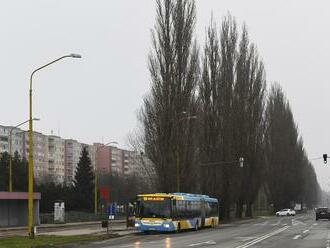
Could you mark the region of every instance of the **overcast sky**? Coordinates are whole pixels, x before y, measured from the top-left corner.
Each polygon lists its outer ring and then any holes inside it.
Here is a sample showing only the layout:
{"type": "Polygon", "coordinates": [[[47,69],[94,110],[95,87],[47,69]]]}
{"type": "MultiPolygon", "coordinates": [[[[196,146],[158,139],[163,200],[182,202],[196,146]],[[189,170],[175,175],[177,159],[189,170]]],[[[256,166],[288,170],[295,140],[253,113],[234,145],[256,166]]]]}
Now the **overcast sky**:
{"type": "MultiPolygon", "coordinates": [[[[0,7],[0,66],[1,70],[0,125],[13,125],[28,119],[28,82],[31,71],[57,57],[73,52],[82,54],[82,59],[66,59],[36,74],[34,81],[34,116],[42,119],[35,126],[36,130],[48,134],[52,133],[66,138],[73,138],[85,143],[118,141],[121,147],[126,147],[126,135],[137,126],[136,114],[142,104],[143,96],[148,92],[150,81],[147,66],[147,56],[150,49],[150,31],[155,21],[155,0],[149,0],[100,0],[96,1],[72,0],[2,0],[0,7]]],[[[305,147],[310,158],[320,157],[324,153],[330,153],[330,106],[329,102],[330,86],[329,78],[330,68],[330,28],[329,1],[289,0],[266,1],[262,0],[197,0],[197,18],[196,35],[201,44],[205,39],[205,30],[210,21],[211,12],[218,23],[229,12],[235,16],[239,24],[246,23],[248,27],[250,38],[257,46],[266,66],[268,84],[275,81],[281,84],[291,104],[294,116],[304,140],[305,147]]],[[[320,184],[324,188],[329,189],[330,168],[323,165],[322,160],[314,160],[313,164],[316,170],[320,184]]]]}

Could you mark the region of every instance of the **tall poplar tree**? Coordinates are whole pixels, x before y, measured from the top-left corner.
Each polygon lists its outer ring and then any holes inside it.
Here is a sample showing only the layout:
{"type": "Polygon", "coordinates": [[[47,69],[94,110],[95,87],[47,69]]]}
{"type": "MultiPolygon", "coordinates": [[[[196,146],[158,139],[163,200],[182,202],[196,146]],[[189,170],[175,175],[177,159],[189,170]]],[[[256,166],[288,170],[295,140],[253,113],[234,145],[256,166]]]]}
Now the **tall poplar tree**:
{"type": "Polygon", "coordinates": [[[199,73],[199,66],[197,45],[193,38],[196,17],[195,8],[195,2],[190,0],[156,0],[156,23],[152,35],[153,48],[149,57],[149,69],[151,77],[151,92],[144,100],[141,118],[144,128],[145,153],[155,166],[155,171],[159,179],[159,190],[166,192],[172,192],[177,190],[177,177],[179,177],[180,191],[191,191],[198,186],[198,172],[196,168],[196,142],[194,128],[196,123],[189,117],[196,114],[196,102],[195,91],[199,73]]]}

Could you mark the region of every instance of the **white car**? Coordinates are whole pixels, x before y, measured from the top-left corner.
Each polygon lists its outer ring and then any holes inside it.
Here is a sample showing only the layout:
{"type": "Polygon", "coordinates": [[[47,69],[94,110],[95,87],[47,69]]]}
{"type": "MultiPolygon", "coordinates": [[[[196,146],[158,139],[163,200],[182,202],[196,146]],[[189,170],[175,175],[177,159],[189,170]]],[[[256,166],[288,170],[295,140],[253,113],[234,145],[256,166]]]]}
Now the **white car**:
{"type": "Polygon", "coordinates": [[[276,216],[295,216],[296,212],[294,210],[290,209],[283,209],[281,210],[277,212],[276,211],[276,216]]]}

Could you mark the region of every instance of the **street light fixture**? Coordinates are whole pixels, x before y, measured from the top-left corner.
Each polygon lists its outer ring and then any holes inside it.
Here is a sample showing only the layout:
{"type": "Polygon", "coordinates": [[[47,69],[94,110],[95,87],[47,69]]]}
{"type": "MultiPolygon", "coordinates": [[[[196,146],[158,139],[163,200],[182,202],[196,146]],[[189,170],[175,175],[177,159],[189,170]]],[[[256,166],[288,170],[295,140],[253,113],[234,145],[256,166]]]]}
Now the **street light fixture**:
{"type": "MultiPolygon", "coordinates": [[[[12,134],[13,130],[23,125],[28,122],[30,121],[28,120],[25,121],[13,127],[11,127],[9,134],[9,188],[9,192],[12,192],[12,134]]],[[[39,121],[41,119],[37,118],[34,118],[31,120],[35,121],[39,121]]]]}
{"type": "Polygon", "coordinates": [[[82,58],[80,54],[77,54],[73,53],[69,55],[69,57],[76,58],[82,58]]]}
{"type": "Polygon", "coordinates": [[[81,55],[75,54],[70,54],[58,58],[36,69],[31,73],[30,77],[29,98],[29,153],[28,174],[28,230],[29,236],[30,238],[34,238],[33,217],[33,134],[33,127],[32,120],[33,122],[32,111],[32,86],[33,78],[34,74],[40,70],[53,64],[65,58],[81,58],[81,55]]]}
{"type": "MultiPolygon", "coordinates": [[[[97,215],[98,201],[98,180],[97,165],[98,159],[97,157],[95,168],[94,177],[95,175],[94,182],[94,211],[95,215],[97,215]]],[[[96,156],[98,156],[98,150],[100,147],[104,147],[109,145],[112,144],[117,144],[118,146],[118,142],[114,141],[112,141],[107,143],[96,147],[96,156]]]]}

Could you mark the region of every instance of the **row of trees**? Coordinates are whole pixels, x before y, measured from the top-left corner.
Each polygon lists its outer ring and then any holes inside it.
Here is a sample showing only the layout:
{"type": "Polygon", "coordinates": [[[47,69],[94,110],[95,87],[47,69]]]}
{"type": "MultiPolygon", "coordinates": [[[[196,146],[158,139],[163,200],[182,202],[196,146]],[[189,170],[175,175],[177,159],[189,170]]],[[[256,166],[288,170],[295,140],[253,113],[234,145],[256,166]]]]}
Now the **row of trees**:
{"type": "MultiPolygon", "coordinates": [[[[78,164],[74,182],[72,185],[57,184],[50,178],[42,181],[38,184],[35,183],[34,187],[34,191],[41,192],[42,196],[40,203],[41,212],[52,212],[54,208],[54,202],[58,200],[64,200],[66,203],[66,208],[70,210],[93,211],[94,174],[87,149],[83,149],[81,155],[80,160],[78,164]]],[[[13,191],[18,192],[27,192],[28,188],[28,163],[23,157],[22,159],[16,151],[12,159],[12,169],[13,191]]],[[[0,191],[8,191],[9,187],[9,161],[10,155],[6,152],[0,154],[0,191]]]]}
{"type": "Polygon", "coordinates": [[[194,36],[196,17],[195,2],[188,0],[157,0],[156,11],[156,23],[152,35],[153,47],[149,56],[149,69],[152,83],[150,93],[145,99],[139,118],[143,128],[143,138],[139,137],[144,147],[146,154],[153,163],[158,180],[158,191],[172,192],[177,190],[177,172],[179,176],[180,191],[206,193],[220,198],[222,207],[221,212],[222,216],[228,217],[231,205],[236,205],[236,217],[242,216],[243,205],[247,206],[245,215],[251,216],[253,203],[261,187],[265,188],[276,209],[289,206],[294,202],[303,202],[311,205],[317,201],[319,189],[314,170],[308,159],[288,102],[280,86],[275,83],[267,93],[264,66],[255,45],[250,42],[246,25],[239,29],[234,18],[229,15],[225,17],[219,27],[212,18],[207,31],[205,43],[201,53],[194,36]],[[245,168],[239,168],[236,163],[227,165],[219,162],[237,161],[240,156],[245,158],[245,168]]]}
{"type": "MultiPolygon", "coordinates": [[[[13,157],[12,158],[12,188],[16,191],[24,191],[26,192],[28,188],[28,177],[27,179],[28,171],[28,164],[26,160],[21,158],[17,152],[15,152],[13,157]]],[[[7,152],[3,152],[5,153],[0,154],[0,191],[9,191],[9,155],[7,152]]]]}
{"type": "MultiPolygon", "coordinates": [[[[66,206],[66,210],[90,212],[94,212],[94,173],[88,153],[87,149],[83,149],[81,155],[77,168],[73,184],[58,184],[50,177],[35,185],[35,191],[41,192],[40,210],[44,213],[51,213],[54,209],[54,202],[60,200],[64,201],[66,206]]],[[[147,192],[152,190],[147,180],[142,180],[142,176],[130,175],[125,177],[114,174],[105,174],[100,176],[99,181],[99,185],[108,187],[110,190],[109,194],[111,202],[115,202],[119,204],[124,204],[134,200],[136,195],[141,192],[147,192]]],[[[12,161],[13,171],[13,190],[26,192],[28,185],[27,177],[28,173],[28,164],[26,160],[21,158],[16,151],[12,161]]],[[[9,155],[7,152],[0,154],[0,191],[8,191],[9,186],[9,155]]],[[[100,198],[98,203],[101,203],[100,198]]]]}

